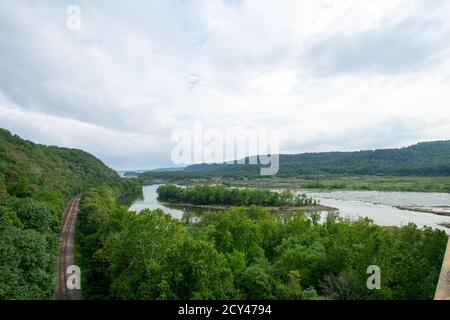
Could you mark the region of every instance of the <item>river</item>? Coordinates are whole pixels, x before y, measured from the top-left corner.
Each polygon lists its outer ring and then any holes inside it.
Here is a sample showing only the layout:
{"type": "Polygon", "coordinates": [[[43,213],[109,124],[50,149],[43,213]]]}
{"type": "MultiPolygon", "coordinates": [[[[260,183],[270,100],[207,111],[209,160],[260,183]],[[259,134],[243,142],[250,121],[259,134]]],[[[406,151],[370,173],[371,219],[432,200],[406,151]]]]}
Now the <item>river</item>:
{"type": "Polygon", "coordinates": [[[131,211],[136,211],[138,212],[144,209],[149,209],[153,210],[157,209],[161,209],[173,216],[175,218],[181,220],[186,209],[176,209],[170,208],[157,200],[157,195],[156,190],[159,185],[149,185],[143,187],[143,199],[134,200],[129,209],[131,211]]]}
{"type": "Polygon", "coordinates": [[[349,217],[355,219],[359,216],[364,217],[368,217],[373,220],[376,224],[384,226],[401,226],[412,222],[420,227],[427,226],[444,230],[450,235],[450,229],[449,229],[438,224],[450,223],[450,216],[445,216],[424,212],[418,212],[410,210],[402,210],[397,208],[397,206],[414,208],[420,210],[434,210],[444,212],[448,212],[450,207],[450,194],[446,193],[397,192],[357,191],[334,191],[332,192],[307,192],[307,194],[320,200],[321,204],[333,207],[339,209],[340,215],[345,217],[349,217]]]}
{"type": "MultiPolygon", "coordinates": [[[[377,224],[383,226],[401,226],[410,223],[415,223],[418,227],[428,226],[443,230],[450,234],[450,229],[439,224],[446,223],[450,224],[450,216],[445,216],[424,212],[420,212],[398,209],[397,206],[428,210],[437,210],[443,212],[450,212],[450,194],[446,193],[395,192],[357,191],[334,191],[332,192],[305,192],[309,195],[319,200],[324,205],[336,208],[339,210],[341,216],[356,219],[359,217],[367,217],[373,220],[377,224]]],[[[132,211],[139,211],[146,208],[153,210],[158,208],[163,210],[179,220],[183,219],[184,215],[196,211],[191,208],[179,208],[169,207],[157,200],[157,195],[156,190],[158,185],[143,186],[143,199],[138,199],[132,202],[130,209],[132,211]]]]}

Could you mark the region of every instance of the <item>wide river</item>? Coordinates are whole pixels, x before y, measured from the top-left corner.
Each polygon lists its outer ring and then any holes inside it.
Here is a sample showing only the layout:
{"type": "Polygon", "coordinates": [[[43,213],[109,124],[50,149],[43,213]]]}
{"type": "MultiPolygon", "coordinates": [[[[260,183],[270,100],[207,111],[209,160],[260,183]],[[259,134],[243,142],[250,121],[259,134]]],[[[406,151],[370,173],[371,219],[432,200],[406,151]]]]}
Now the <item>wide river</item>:
{"type": "MultiPolygon", "coordinates": [[[[420,212],[398,209],[397,206],[428,210],[434,210],[442,212],[450,212],[450,194],[446,193],[391,192],[363,191],[335,191],[331,192],[305,192],[309,195],[319,200],[321,204],[339,209],[341,217],[348,217],[355,220],[359,217],[367,217],[373,220],[376,224],[384,226],[401,226],[412,222],[420,227],[427,226],[444,230],[450,235],[450,229],[439,224],[445,223],[450,224],[450,216],[445,216],[424,212],[420,212]]],[[[130,207],[130,211],[139,211],[146,208],[153,210],[159,208],[170,214],[177,219],[183,219],[183,214],[193,210],[188,208],[170,208],[158,201],[156,190],[158,185],[143,186],[143,199],[135,200],[130,207]]]]}

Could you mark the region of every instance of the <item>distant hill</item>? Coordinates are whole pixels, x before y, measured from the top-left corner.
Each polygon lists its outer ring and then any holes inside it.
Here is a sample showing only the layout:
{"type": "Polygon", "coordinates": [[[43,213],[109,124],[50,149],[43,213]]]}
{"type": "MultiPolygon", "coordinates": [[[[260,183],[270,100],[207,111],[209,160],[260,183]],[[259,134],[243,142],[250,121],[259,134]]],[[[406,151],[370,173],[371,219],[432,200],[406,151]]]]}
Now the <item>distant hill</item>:
{"type": "Polygon", "coordinates": [[[168,168],[159,168],[151,170],[138,170],[119,172],[123,177],[137,177],[141,174],[147,172],[179,172],[185,170],[185,167],[172,167],[168,168]]]}
{"type": "Polygon", "coordinates": [[[139,170],[127,171],[123,170],[121,171],[117,171],[119,175],[119,176],[124,177],[137,177],[139,174],[150,171],[148,170],[139,170]]]}
{"type": "Polygon", "coordinates": [[[154,172],[177,172],[185,170],[185,167],[171,167],[169,168],[160,168],[152,170],[154,172]]]}
{"type": "MultiPolygon", "coordinates": [[[[324,152],[320,153],[286,154],[280,155],[280,161],[278,177],[298,177],[312,175],[369,175],[392,176],[450,176],[450,141],[421,142],[413,146],[397,149],[385,149],[348,152],[324,152]]],[[[260,165],[197,164],[186,167],[182,172],[146,172],[139,176],[143,178],[168,178],[172,177],[181,178],[212,177],[259,177],[260,165]]]]}

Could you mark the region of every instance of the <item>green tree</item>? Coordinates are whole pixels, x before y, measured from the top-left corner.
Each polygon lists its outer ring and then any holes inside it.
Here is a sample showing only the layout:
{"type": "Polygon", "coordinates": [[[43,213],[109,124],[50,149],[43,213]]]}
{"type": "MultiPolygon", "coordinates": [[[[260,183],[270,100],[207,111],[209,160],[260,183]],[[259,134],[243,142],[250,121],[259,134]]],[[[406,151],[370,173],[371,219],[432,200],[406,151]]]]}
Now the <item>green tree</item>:
{"type": "Polygon", "coordinates": [[[233,276],[230,269],[226,269],[226,264],[225,257],[217,252],[212,244],[204,241],[194,239],[187,237],[182,243],[177,246],[172,247],[164,258],[163,267],[163,280],[171,289],[164,292],[165,297],[181,299],[225,299],[233,297],[233,276]],[[170,296],[167,292],[171,292],[170,296]]]}
{"type": "Polygon", "coordinates": [[[113,282],[112,285],[114,295],[118,298],[125,299],[153,299],[159,297],[158,286],[161,283],[163,271],[161,264],[164,256],[170,249],[176,246],[182,241],[185,236],[185,232],[180,222],[158,209],[153,211],[147,210],[143,210],[139,214],[132,216],[126,221],[123,229],[118,235],[117,239],[111,243],[111,266],[113,282]]]}
{"type": "Polygon", "coordinates": [[[243,274],[241,284],[246,299],[253,300],[267,300],[273,298],[273,290],[268,272],[265,267],[259,264],[254,264],[248,267],[247,267],[243,274]]]}

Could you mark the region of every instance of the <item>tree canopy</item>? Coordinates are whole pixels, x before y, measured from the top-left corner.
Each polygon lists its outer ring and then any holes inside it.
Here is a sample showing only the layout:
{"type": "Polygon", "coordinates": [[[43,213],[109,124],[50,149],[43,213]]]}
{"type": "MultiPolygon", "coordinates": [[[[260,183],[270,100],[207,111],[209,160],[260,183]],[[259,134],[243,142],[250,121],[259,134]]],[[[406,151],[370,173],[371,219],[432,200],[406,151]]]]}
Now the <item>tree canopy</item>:
{"type": "Polygon", "coordinates": [[[179,203],[186,203],[200,205],[222,205],[245,206],[253,205],[268,206],[287,206],[298,207],[319,204],[316,200],[303,194],[296,195],[290,191],[285,191],[279,192],[268,190],[249,188],[229,188],[222,185],[213,185],[215,186],[206,185],[187,187],[182,187],[174,185],[160,185],[157,190],[159,200],[168,202],[179,203]]]}
{"type": "Polygon", "coordinates": [[[39,145],[12,135],[7,131],[0,128],[0,299],[52,299],[54,292],[54,281],[59,233],[61,225],[61,216],[66,203],[72,196],[93,186],[106,183],[127,192],[136,188],[134,182],[119,179],[118,175],[93,156],[83,151],[39,145]]]}
{"type": "Polygon", "coordinates": [[[199,221],[183,223],[160,210],[135,212],[129,212],[126,206],[115,204],[112,196],[107,201],[104,195],[112,192],[106,185],[90,193],[84,198],[80,214],[80,225],[90,225],[89,230],[80,228],[78,237],[82,264],[89,274],[84,283],[84,293],[87,298],[98,299],[432,299],[438,278],[447,240],[446,233],[428,228],[420,229],[412,224],[399,228],[384,228],[376,225],[368,219],[353,221],[342,218],[331,212],[321,224],[311,215],[296,211],[288,213],[272,213],[262,207],[241,207],[202,213],[199,221]],[[381,267],[381,290],[369,290],[366,285],[368,276],[367,269],[371,264],[381,267]],[[102,217],[102,224],[90,223],[96,217],[102,217]]]}

